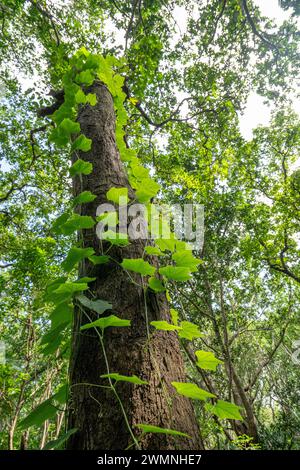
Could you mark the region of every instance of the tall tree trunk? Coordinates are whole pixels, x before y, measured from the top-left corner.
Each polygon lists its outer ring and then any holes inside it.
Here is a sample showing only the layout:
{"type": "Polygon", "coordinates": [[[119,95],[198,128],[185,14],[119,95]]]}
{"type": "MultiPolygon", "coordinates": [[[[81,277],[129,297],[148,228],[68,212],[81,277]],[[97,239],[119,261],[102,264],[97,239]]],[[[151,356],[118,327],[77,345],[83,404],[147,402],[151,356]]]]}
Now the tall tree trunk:
{"type": "MultiPolygon", "coordinates": [[[[187,433],[191,438],[174,437],[169,435],[148,434],[142,436],[140,443],[142,449],[202,449],[194,411],[190,401],[176,393],[170,383],[174,381],[185,381],[184,364],[176,333],[157,331],[148,340],[146,321],[159,320],[170,320],[167,302],[164,294],[147,294],[145,303],[143,289],[132,283],[126,272],[115,262],[96,266],[86,260],[81,265],[79,272],[80,276],[96,277],[96,281],[90,284],[92,293],[98,298],[108,301],[113,305],[113,311],[106,311],[105,315],[113,313],[117,316],[131,320],[131,327],[121,328],[110,328],[105,330],[104,340],[110,371],[128,375],[134,374],[147,381],[148,385],[135,385],[119,382],[117,388],[130,424],[136,434],[140,433],[134,424],[149,424],[172,429],[187,433]]],[[[96,331],[90,329],[80,332],[80,326],[89,322],[84,313],[75,307],[70,374],[71,396],[69,407],[68,428],[78,428],[78,432],[71,437],[67,446],[71,449],[126,449],[132,441],[115,395],[109,389],[77,384],[83,383],[107,385],[107,380],[100,379],[100,375],[107,373],[104,358],[96,331]]],[[[98,197],[91,203],[82,205],[79,211],[81,215],[95,216],[98,205],[107,201],[106,192],[112,187],[128,187],[129,196],[134,197],[133,191],[130,187],[115,142],[115,115],[112,97],[105,86],[99,82],[95,82],[88,91],[96,94],[98,102],[94,108],[88,105],[81,108],[78,117],[83,133],[93,141],[91,152],[81,154],[80,158],[93,163],[93,171],[90,175],[74,178],[74,195],[88,189],[98,197]]],[[[133,240],[127,247],[114,247],[108,252],[113,259],[120,261],[124,258],[134,258],[143,257],[144,240],[133,240]]],[[[83,247],[93,247],[97,254],[101,254],[99,249],[100,244],[94,229],[83,231],[83,247]]],[[[132,275],[133,279],[140,283],[141,279],[139,275],[132,275]]],[[[89,316],[95,321],[96,315],[89,310],[89,316]]]]}

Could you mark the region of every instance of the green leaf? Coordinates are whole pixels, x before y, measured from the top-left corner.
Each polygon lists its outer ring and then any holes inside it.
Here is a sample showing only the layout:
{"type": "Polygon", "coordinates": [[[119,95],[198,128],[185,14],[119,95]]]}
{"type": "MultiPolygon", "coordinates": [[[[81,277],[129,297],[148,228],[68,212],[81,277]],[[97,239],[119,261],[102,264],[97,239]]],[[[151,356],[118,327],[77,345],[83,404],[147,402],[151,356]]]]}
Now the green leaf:
{"type": "Polygon", "coordinates": [[[215,371],[218,365],[219,364],[223,364],[223,361],[220,360],[216,358],[212,352],[202,351],[204,350],[199,350],[195,352],[195,354],[197,358],[197,366],[198,366],[203,369],[215,371]]]}
{"type": "Polygon", "coordinates": [[[102,314],[103,313],[107,310],[111,310],[112,308],[112,304],[111,304],[106,301],[98,299],[96,300],[92,300],[87,297],[84,295],[78,295],[77,297],[76,295],[76,300],[80,302],[81,304],[89,309],[98,313],[98,314],[102,314]]]}
{"type": "Polygon", "coordinates": [[[167,239],[159,238],[155,240],[155,243],[159,248],[162,252],[169,251],[173,252],[175,250],[176,246],[176,239],[167,239]]]}
{"type": "Polygon", "coordinates": [[[69,322],[62,323],[62,321],[59,325],[53,328],[51,327],[49,331],[44,334],[41,338],[40,345],[49,344],[53,343],[60,334],[69,324],[69,322]]]}
{"type": "Polygon", "coordinates": [[[105,263],[109,262],[110,258],[108,255],[101,255],[99,256],[93,255],[89,257],[89,260],[95,265],[105,264],[105,263]]]}
{"type": "Polygon", "coordinates": [[[76,92],[75,97],[75,102],[78,104],[85,104],[87,100],[87,96],[85,94],[82,89],[80,89],[76,92]]]}
{"type": "Polygon", "coordinates": [[[80,150],[84,152],[89,152],[87,151],[91,150],[92,144],[92,140],[88,138],[81,134],[82,135],[79,135],[73,143],[71,148],[73,151],[76,150],[80,150]]]}
{"type": "Polygon", "coordinates": [[[138,273],[142,275],[153,275],[155,272],[155,267],[151,265],[147,262],[145,261],[141,258],[138,258],[134,259],[123,259],[121,265],[124,269],[132,271],[138,273]]]}
{"type": "Polygon", "coordinates": [[[74,213],[60,228],[60,232],[65,235],[69,235],[79,230],[93,228],[96,223],[94,219],[90,216],[82,216],[78,214],[74,213]]]}
{"type": "Polygon", "coordinates": [[[110,188],[106,195],[107,199],[117,204],[124,205],[126,205],[129,200],[128,195],[128,188],[125,187],[121,188],[111,187],[113,188],[110,188]]]}
{"type": "Polygon", "coordinates": [[[93,165],[89,162],[84,161],[81,159],[77,159],[75,163],[71,166],[70,171],[69,169],[70,176],[74,177],[76,175],[82,174],[87,175],[91,173],[93,169],[93,165]]]}
{"type": "Polygon", "coordinates": [[[78,196],[74,198],[73,202],[73,206],[75,206],[79,204],[92,202],[93,201],[95,200],[97,196],[93,194],[89,191],[83,191],[83,192],[78,195],[78,196]]]}
{"type": "Polygon", "coordinates": [[[202,400],[206,400],[207,398],[211,398],[215,397],[215,395],[202,389],[195,384],[191,383],[175,382],[170,382],[180,395],[182,395],[192,399],[202,400]]]}
{"type": "Polygon", "coordinates": [[[150,277],[148,281],[148,284],[151,289],[155,292],[163,292],[166,290],[161,281],[158,279],[154,277],[150,277]]]}
{"type": "Polygon", "coordinates": [[[131,321],[126,319],[122,319],[116,316],[112,315],[110,316],[98,319],[95,321],[84,325],[79,329],[83,330],[96,327],[103,329],[107,328],[108,327],[125,327],[130,326],[131,322],[131,321]]]}
{"type": "Polygon", "coordinates": [[[85,70],[76,75],[76,82],[87,85],[88,86],[92,85],[92,84],[94,81],[94,76],[91,72],[90,70],[85,70]]]}
{"type": "Polygon", "coordinates": [[[128,237],[128,235],[124,233],[115,232],[111,230],[107,230],[107,231],[101,233],[101,239],[109,242],[113,245],[118,246],[125,246],[129,244],[128,237]]]}
{"type": "Polygon", "coordinates": [[[57,127],[53,129],[49,136],[49,139],[55,143],[58,147],[62,148],[66,146],[70,141],[70,136],[66,133],[59,127],[57,127]]]}
{"type": "Polygon", "coordinates": [[[36,407],[20,422],[18,427],[22,430],[26,429],[32,426],[41,426],[45,420],[53,418],[56,414],[58,410],[51,402],[53,398],[49,398],[42,403],[36,407]]]}
{"type": "Polygon", "coordinates": [[[51,296],[54,291],[62,284],[66,282],[67,278],[68,277],[61,277],[57,278],[48,284],[46,288],[45,300],[47,301],[51,299],[51,296]]]}
{"type": "Polygon", "coordinates": [[[159,273],[164,276],[171,280],[180,281],[187,281],[191,276],[190,269],[186,267],[175,267],[170,265],[170,266],[163,267],[159,268],[159,273]]]}
{"type": "Polygon", "coordinates": [[[117,373],[108,373],[110,374],[106,374],[99,376],[102,378],[110,378],[116,381],[116,382],[120,381],[127,382],[139,385],[147,384],[149,382],[142,380],[135,375],[130,376],[122,375],[121,375],[117,373]]]}
{"type": "Polygon", "coordinates": [[[92,282],[96,280],[96,277],[89,277],[85,276],[80,278],[79,278],[74,282],[77,283],[88,283],[92,282]]]}
{"type": "Polygon", "coordinates": [[[166,321],[153,321],[149,323],[156,329],[158,330],[171,331],[180,330],[180,327],[169,323],[166,321]]]}
{"type": "Polygon", "coordinates": [[[203,261],[193,256],[191,250],[183,250],[175,253],[173,253],[172,258],[176,263],[177,266],[185,267],[189,268],[191,272],[197,271],[197,266],[203,261]]]}
{"type": "Polygon", "coordinates": [[[68,396],[68,384],[63,384],[59,389],[52,397],[52,400],[56,401],[60,404],[64,404],[67,402],[68,396]]]}
{"type": "Polygon", "coordinates": [[[72,428],[74,429],[71,429],[58,438],[54,440],[49,441],[43,448],[42,450],[48,450],[61,448],[64,443],[68,440],[70,436],[77,432],[79,430],[76,428],[72,428]]]}
{"type": "Polygon", "coordinates": [[[144,203],[148,202],[154,197],[155,197],[160,189],[160,185],[150,178],[144,178],[135,186],[136,188],[136,197],[139,202],[144,203]]]}
{"type": "Polygon", "coordinates": [[[52,230],[57,233],[60,233],[60,229],[63,224],[69,219],[70,215],[68,212],[65,212],[54,221],[52,225],[52,230]]]}
{"type": "Polygon", "coordinates": [[[200,332],[199,327],[195,324],[191,322],[187,321],[182,321],[180,324],[181,328],[182,328],[178,335],[182,338],[183,338],[187,339],[191,341],[195,338],[200,338],[204,336],[206,336],[200,332]]]}
{"type": "Polygon", "coordinates": [[[80,132],[80,125],[78,122],[72,121],[72,120],[68,118],[64,118],[62,122],[59,125],[59,129],[65,133],[65,135],[69,135],[80,132]]]}
{"type": "Polygon", "coordinates": [[[150,246],[146,246],[145,249],[145,251],[148,255],[163,256],[163,254],[159,248],[157,247],[150,246]]]}
{"type": "Polygon", "coordinates": [[[100,221],[104,228],[106,226],[110,228],[110,229],[114,228],[115,229],[118,223],[118,215],[116,211],[109,211],[111,212],[106,212],[96,217],[96,219],[99,223],[100,221]]]}
{"type": "Polygon", "coordinates": [[[57,327],[62,324],[67,324],[71,322],[73,314],[73,306],[67,302],[57,305],[56,307],[51,314],[49,318],[50,318],[51,322],[51,329],[55,329],[57,327]]]}
{"type": "Polygon", "coordinates": [[[66,295],[71,296],[77,292],[83,291],[88,289],[88,284],[83,282],[67,282],[63,284],[62,284],[56,289],[52,292],[55,294],[62,294],[66,295]]]}
{"type": "Polygon", "coordinates": [[[47,344],[42,350],[42,354],[45,356],[53,355],[56,350],[60,347],[62,342],[64,338],[62,334],[57,334],[54,340],[47,344]]]}
{"type": "Polygon", "coordinates": [[[97,99],[96,94],[92,93],[90,93],[86,96],[86,100],[91,106],[95,106],[97,102],[97,99]]]}
{"type": "Polygon", "coordinates": [[[163,428],[156,426],[152,425],[140,424],[135,425],[135,426],[143,431],[143,433],[155,433],[171,435],[185,437],[190,438],[190,436],[184,433],[171,429],[163,428]]]}
{"type": "Polygon", "coordinates": [[[170,311],[171,318],[174,325],[178,325],[178,322],[179,314],[177,310],[171,308],[170,311]]]}
{"type": "Polygon", "coordinates": [[[220,419],[228,419],[243,420],[243,418],[240,413],[240,407],[232,403],[221,400],[218,400],[216,404],[212,405],[207,403],[205,408],[220,419]]]}
{"type": "Polygon", "coordinates": [[[72,247],[69,251],[69,252],[66,258],[62,263],[62,267],[66,272],[70,272],[74,267],[74,266],[82,260],[91,256],[95,253],[93,248],[82,248],[72,247]]]}

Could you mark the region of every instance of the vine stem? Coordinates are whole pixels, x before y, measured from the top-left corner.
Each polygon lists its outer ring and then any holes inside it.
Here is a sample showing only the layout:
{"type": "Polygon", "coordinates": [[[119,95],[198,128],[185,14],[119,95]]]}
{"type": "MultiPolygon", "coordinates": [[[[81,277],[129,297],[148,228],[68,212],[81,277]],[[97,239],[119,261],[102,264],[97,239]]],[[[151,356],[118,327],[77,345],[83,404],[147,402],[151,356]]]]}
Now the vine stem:
{"type": "MultiPolygon", "coordinates": [[[[141,450],[139,443],[134,434],[131,427],[124,407],[120,397],[110,377],[108,377],[109,383],[109,387],[113,392],[118,402],[126,424],[126,426],[133,441],[138,450],[141,450]]],[[[107,374],[110,374],[110,369],[108,360],[104,343],[103,338],[103,334],[100,334],[97,328],[93,327],[97,334],[99,338],[104,358],[107,374]]],[[[86,316],[91,323],[93,321],[92,320],[85,310],[79,306],[81,310],[86,316]]]]}

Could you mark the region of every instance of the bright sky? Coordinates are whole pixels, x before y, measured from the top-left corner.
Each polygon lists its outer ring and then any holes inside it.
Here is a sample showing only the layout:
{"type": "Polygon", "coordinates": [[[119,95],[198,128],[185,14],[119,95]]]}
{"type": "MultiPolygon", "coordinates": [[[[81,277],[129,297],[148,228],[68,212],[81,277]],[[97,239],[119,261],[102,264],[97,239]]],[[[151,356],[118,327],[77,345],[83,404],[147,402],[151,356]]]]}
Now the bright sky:
{"type": "MultiPolygon", "coordinates": [[[[268,125],[270,121],[271,108],[264,104],[264,99],[254,92],[252,92],[249,96],[245,112],[240,117],[240,127],[242,135],[247,139],[251,139],[252,135],[252,130],[259,125],[268,125]]],[[[279,27],[284,20],[288,19],[291,12],[282,10],[279,6],[278,0],[254,0],[254,2],[260,9],[263,15],[267,16],[275,20],[279,27]]],[[[300,99],[296,97],[293,101],[293,106],[296,112],[300,115],[300,99]]]]}
{"type": "MultiPolygon", "coordinates": [[[[267,126],[270,122],[271,112],[271,108],[263,102],[266,100],[253,91],[249,96],[244,113],[239,115],[240,119],[240,129],[243,136],[249,141],[252,137],[252,130],[259,125],[267,126]]],[[[290,17],[291,11],[285,11],[281,8],[280,8],[278,0],[254,0],[254,3],[259,7],[262,14],[267,17],[273,19],[278,26],[279,26],[290,17]]],[[[183,34],[186,28],[187,16],[185,8],[176,6],[173,12],[174,18],[178,27],[178,31],[175,35],[173,40],[175,45],[181,34],[183,34]]],[[[116,32],[115,37],[117,44],[124,44],[124,32],[120,30],[116,32]]],[[[293,106],[296,112],[300,115],[300,98],[293,99],[293,106]]],[[[111,23],[108,28],[113,27],[111,23]]],[[[300,19],[299,21],[299,30],[300,28],[300,19]]]]}

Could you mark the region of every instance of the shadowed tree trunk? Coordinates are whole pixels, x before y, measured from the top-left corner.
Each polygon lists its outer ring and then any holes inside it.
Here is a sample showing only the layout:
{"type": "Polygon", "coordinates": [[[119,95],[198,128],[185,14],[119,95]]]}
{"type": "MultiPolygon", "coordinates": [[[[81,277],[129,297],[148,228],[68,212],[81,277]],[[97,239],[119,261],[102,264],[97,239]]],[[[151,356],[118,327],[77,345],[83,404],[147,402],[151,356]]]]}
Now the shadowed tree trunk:
{"type": "MultiPolygon", "coordinates": [[[[115,262],[94,266],[87,259],[80,265],[79,276],[96,277],[96,281],[90,283],[90,288],[95,298],[109,301],[113,307],[113,311],[106,311],[104,315],[114,315],[131,320],[131,327],[119,328],[109,328],[105,330],[104,340],[110,371],[128,375],[135,374],[142,379],[147,381],[149,385],[134,385],[122,382],[116,385],[130,424],[138,437],[139,431],[134,424],[149,424],[177,430],[191,435],[190,439],[159,434],[147,434],[142,437],[140,444],[142,449],[201,449],[202,445],[192,404],[189,400],[177,394],[170,384],[173,381],[185,381],[184,364],[176,333],[159,331],[147,338],[146,315],[149,322],[155,320],[170,320],[167,302],[164,294],[146,293],[146,310],[143,289],[132,283],[127,273],[115,262]]],[[[68,449],[126,449],[132,441],[116,398],[111,390],[85,385],[76,385],[82,383],[107,385],[107,379],[100,379],[100,375],[107,373],[100,342],[95,330],[91,329],[80,332],[80,326],[89,322],[84,312],[75,307],[70,372],[71,396],[69,406],[68,428],[78,428],[78,432],[69,439],[68,449]]],[[[115,142],[115,115],[112,97],[105,86],[99,82],[95,82],[87,91],[96,93],[98,102],[94,107],[87,105],[80,109],[78,117],[83,134],[92,139],[92,151],[80,154],[80,158],[93,163],[93,171],[90,175],[74,178],[74,196],[86,189],[98,196],[93,202],[82,205],[77,211],[82,215],[95,216],[98,205],[107,202],[106,193],[111,187],[128,187],[129,197],[133,198],[134,194],[129,185],[115,142]]],[[[133,239],[127,247],[112,247],[109,252],[112,258],[120,262],[124,258],[138,258],[143,256],[145,241],[133,239]]],[[[93,247],[97,254],[101,254],[99,240],[94,229],[83,231],[83,247],[93,247]]],[[[140,284],[141,277],[132,273],[132,278],[140,284]]],[[[92,320],[96,319],[97,315],[90,311],[88,313],[92,320]]]]}

